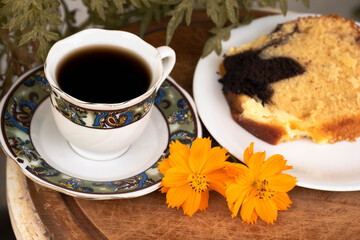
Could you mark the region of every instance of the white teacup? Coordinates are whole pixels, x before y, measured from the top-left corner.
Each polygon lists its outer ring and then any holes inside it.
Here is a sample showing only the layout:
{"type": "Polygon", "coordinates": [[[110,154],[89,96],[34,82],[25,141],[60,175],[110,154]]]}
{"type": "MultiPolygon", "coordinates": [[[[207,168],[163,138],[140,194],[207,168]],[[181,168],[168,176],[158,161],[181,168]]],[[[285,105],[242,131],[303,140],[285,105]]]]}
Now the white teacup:
{"type": "MultiPolygon", "coordinates": [[[[151,112],[156,94],[162,83],[172,70],[175,63],[175,52],[170,48],[166,46],[155,48],[134,34],[122,31],[94,29],[88,29],[75,34],[56,43],[49,51],[45,64],[45,74],[51,88],[51,95],[50,93],[52,115],[60,132],[78,154],[90,159],[97,160],[106,160],[115,158],[126,152],[130,145],[138,139],[146,127],[150,118],[151,112]],[[61,89],[57,78],[59,63],[70,54],[80,48],[95,45],[107,45],[116,48],[122,48],[134,53],[141,57],[148,66],[150,70],[150,83],[148,89],[144,93],[129,100],[117,103],[88,102],[76,98],[61,89]]],[[[122,81],[126,81],[126,79],[121,79],[121,72],[118,76],[113,76],[122,81]]],[[[88,87],[84,84],[83,88],[85,92],[88,87]]],[[[106,85],[106,80],[101,83],[106,85]]]]}

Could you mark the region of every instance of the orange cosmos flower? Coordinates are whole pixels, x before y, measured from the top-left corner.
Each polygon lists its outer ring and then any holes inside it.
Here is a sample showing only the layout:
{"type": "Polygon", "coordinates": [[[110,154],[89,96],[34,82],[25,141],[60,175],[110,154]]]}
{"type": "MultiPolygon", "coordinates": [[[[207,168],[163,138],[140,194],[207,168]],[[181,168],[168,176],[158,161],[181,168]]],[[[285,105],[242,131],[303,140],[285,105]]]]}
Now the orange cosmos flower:
{"type": "Polygon", "coordinates": [[[162,160],[159,164],[158,169],[164,176],[161,183],[161,191],[166,194],[167,203],[169,207],[182,207],[185,214],[191,216],[198,210],[205,210],[208,206],[209,190],[215,190],[225,196],[225,184],[231,180],[225,170],[225,162],[228,157],[226,149],[218,147],[211,148],[211,142],[210,138],[198,138],[193,141],[191,148],[177,141],[170,144],[170,154],[168,158],[162,160]]]}
{"type": "Polygon", "coordinates": [[[230,163],[227,164],[227,171],[230,176],[234,177],[234,181],[226,188],[226,194],[229,208],[232,212],[232,217],[236,217],[241,206],[240,216],[246,223],[256,223],[259,216],[264,221],[271,224],[277,217],[278,210],[286,210],[292,203],[288,196],[287,192],[291,190],[296,184],[296,178],[290,175],[281,173],[285,170],[292,169],[292,167],[286,165],[286,161],[282,155],[278,154],[272,156],[265,161],[266,152],[253,152],[253,142],[244,152],[243,160],[246,165],[230,163]]]}

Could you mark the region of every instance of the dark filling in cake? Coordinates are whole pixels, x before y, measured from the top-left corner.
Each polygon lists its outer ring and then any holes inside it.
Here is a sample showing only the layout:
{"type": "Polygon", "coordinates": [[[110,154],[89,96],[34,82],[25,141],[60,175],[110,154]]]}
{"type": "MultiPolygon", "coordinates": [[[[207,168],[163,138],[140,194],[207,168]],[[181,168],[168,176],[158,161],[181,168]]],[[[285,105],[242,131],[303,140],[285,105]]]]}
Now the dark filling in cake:
{"type": "MultiPolygon", "coordinates": [[[[305,68],[292,58],[284,57],[276,57],[269,59],[262,59],[260,56],[261,52],[267,47],[281,44],[291,35],[298,31],[297,26],[296,26],[293,32],[284,36],[280,39],[275,39],[260,50],[250,50],[226,57],[224,61],[224,66],[226,73],[224,77],[219,81],[223,83],[223,91],[225,95],[230,91],[236,94],[245,94],[251,97],[258,97],[262,102],[262,104],[269,103],[273,93],[273,90],[270,85],[272,83],[299,75],[305,72],[305,68]]],[[[274,30],[279,31],[279,28],[274,30]]]]}

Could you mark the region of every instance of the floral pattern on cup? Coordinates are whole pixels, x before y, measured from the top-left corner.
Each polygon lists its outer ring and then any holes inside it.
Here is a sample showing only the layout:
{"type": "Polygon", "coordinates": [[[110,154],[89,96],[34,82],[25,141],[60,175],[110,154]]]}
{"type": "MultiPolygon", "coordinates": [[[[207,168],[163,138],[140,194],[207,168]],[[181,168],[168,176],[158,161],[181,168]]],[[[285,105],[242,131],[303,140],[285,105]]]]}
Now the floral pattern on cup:
{"type": "Polygon", "coordinates": [[[64,117],[77,124],[80,125],[93,128],[117,128],[125,126],[135,122],[143,117],[148,113],[151,108],[150,107],[154,102],[155,96],[155,92],[151,96],[140,103],[125,110],[108,112],[85,109],[70,103],[62,98],[54,95],[54,98],[51,97],[52,103],[55,107],[64,117]],[[54,105],[53,99],[56,101],[54,105]]]}

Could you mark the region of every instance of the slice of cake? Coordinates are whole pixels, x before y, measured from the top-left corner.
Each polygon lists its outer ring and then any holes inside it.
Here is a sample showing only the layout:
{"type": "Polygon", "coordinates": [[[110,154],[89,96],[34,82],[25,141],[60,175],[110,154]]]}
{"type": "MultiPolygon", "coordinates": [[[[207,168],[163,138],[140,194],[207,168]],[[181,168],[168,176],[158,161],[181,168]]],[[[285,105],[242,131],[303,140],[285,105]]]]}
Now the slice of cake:
{"type": "Polygon", "coordinates": [[[261,36],[252,43],[236,48],[232,48],[225,57],[220,69],[222,77],[223,91],[230,106],[233,119],[244,128],[257,137],[271,144],[307,137],[318,143],[332,143],[343,140],[353,141],[360,136],[360,30],[353,20],[347,20],[337,15],[301,18],[278,25],[270,34],[261,36]]]}

